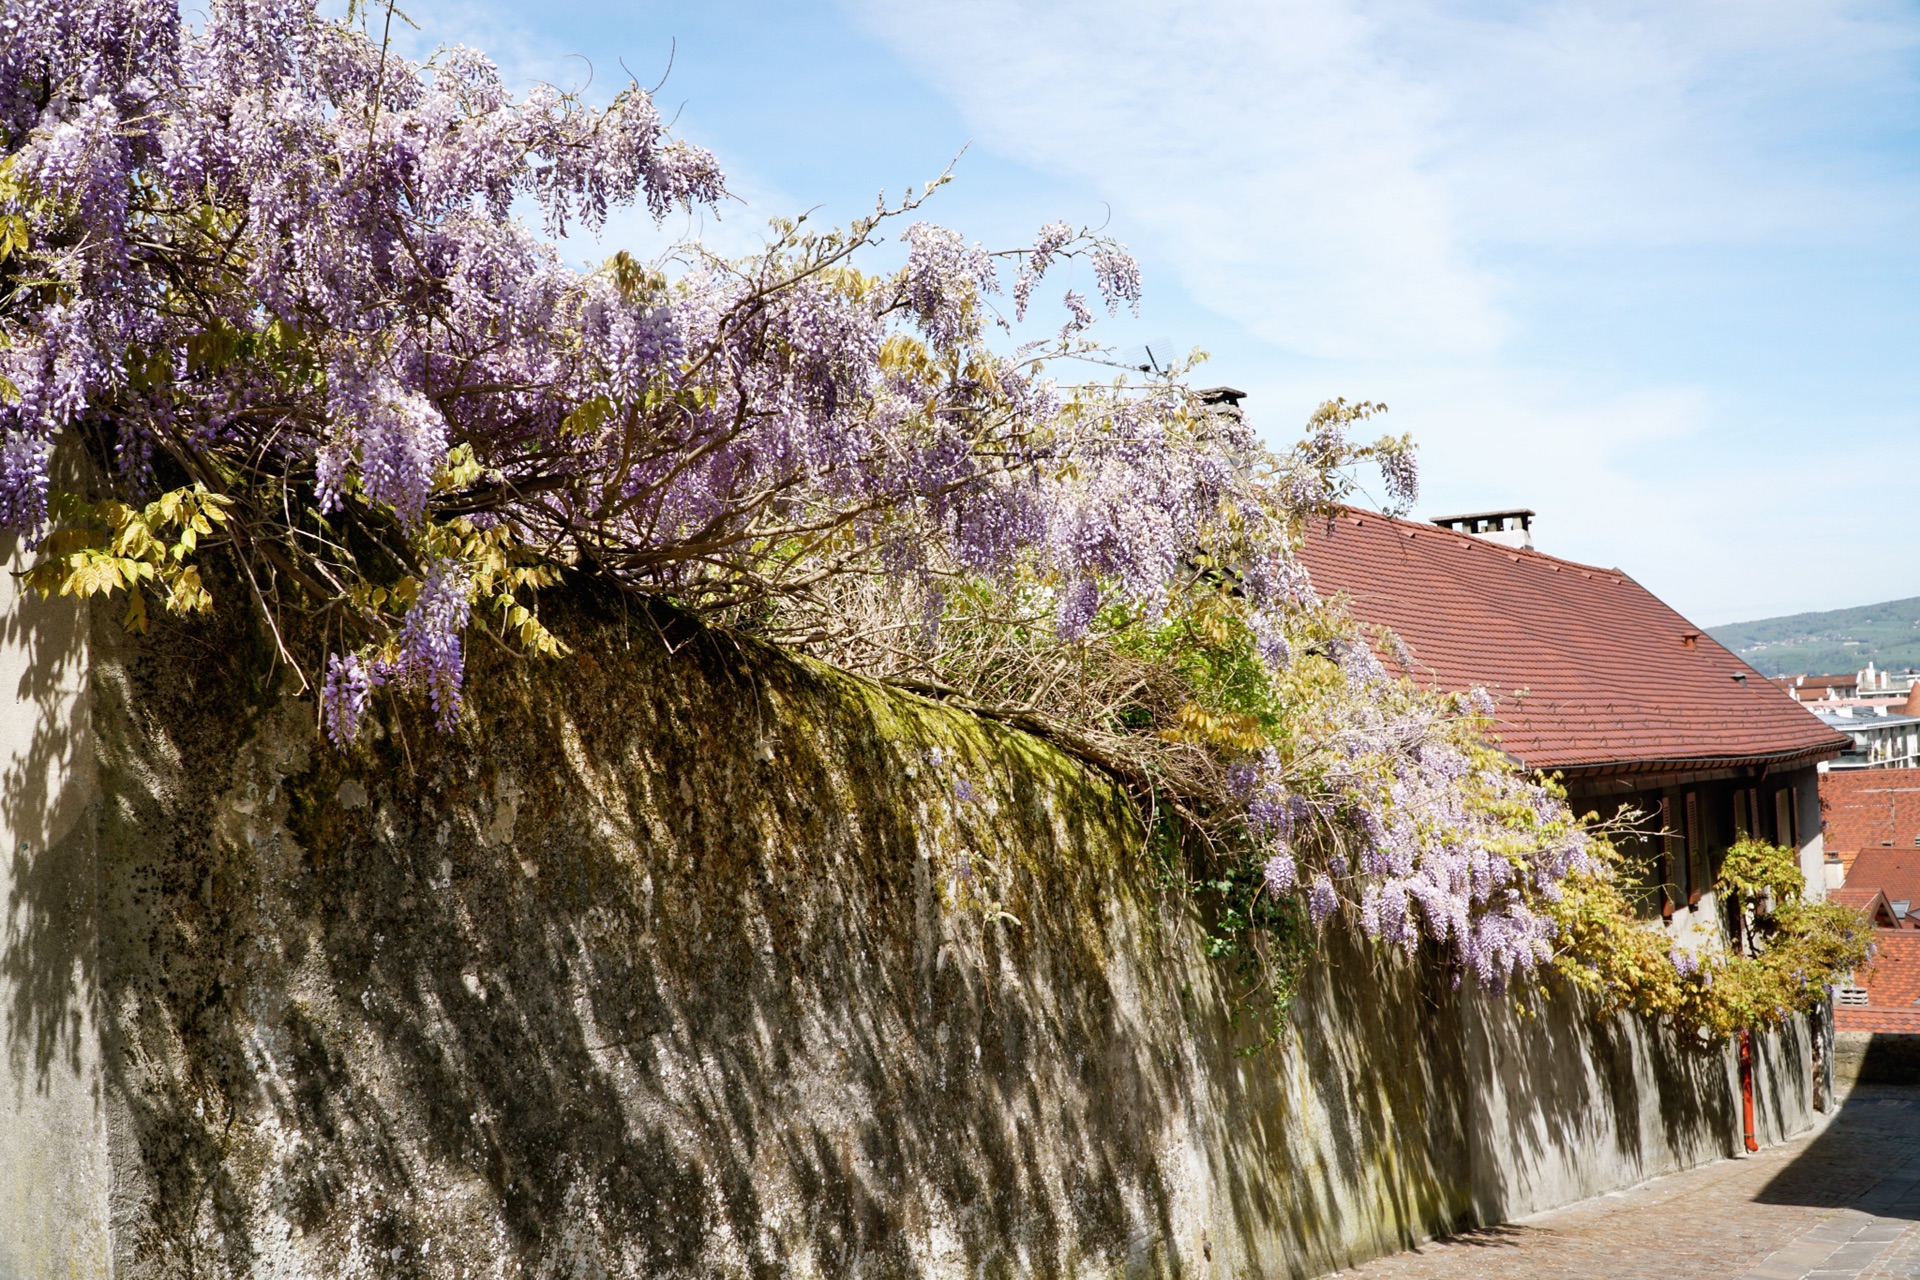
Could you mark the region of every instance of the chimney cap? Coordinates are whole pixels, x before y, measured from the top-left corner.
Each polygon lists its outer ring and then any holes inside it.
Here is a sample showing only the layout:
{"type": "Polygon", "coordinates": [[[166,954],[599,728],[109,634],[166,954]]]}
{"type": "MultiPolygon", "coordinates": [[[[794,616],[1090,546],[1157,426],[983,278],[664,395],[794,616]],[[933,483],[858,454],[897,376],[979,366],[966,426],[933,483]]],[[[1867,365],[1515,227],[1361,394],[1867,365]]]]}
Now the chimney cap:
{"type": "Polygon", "coordinates": [[[1439,526],[1451,528],[1459,525],[1483,522],[1500,521],[1517,518],[1522,528],[1529,528],[1531,519],[1537,514],[1532,509],[1518,508],[1509,508],[1488,511],[1429,517],[1429,522],[1439,526]]]}
{"type": "Polygon", "coordinates": [[[1491,511],[1432,517],[1431,524],[1474,537],[1524,550],[1532,550],[1531,521],[1535,514],[1531,509],[1510,508],[1491,511]]]}
{"type": "Polygon", "coordinates": [[[1236,388],[1225,386],[1217,386],[1198,390],[1194,393],[1202,403],[1210,405],[1221,404],[1237,407],[1240,401],[1246,398],[1247,393],[1236,388]]]}

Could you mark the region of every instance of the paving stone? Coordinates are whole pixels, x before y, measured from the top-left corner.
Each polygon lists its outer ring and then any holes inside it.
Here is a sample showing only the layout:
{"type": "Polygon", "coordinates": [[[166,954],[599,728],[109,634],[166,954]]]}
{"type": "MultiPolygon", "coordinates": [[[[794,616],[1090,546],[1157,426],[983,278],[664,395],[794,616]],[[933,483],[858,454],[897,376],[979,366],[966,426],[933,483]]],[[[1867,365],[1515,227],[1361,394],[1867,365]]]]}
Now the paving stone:
{"type": "Polygon", "coordinates": [[[1749,1157],[1723,1161],[1503,1226],[1492,1227],[1382,1258],[1341,1274],[1355,1280],[1819,1280],[1920,1280],[1920,1090],[1862,1086],[1847,1098],[1838,1116],[1824,1129],[1749,1157]]]}

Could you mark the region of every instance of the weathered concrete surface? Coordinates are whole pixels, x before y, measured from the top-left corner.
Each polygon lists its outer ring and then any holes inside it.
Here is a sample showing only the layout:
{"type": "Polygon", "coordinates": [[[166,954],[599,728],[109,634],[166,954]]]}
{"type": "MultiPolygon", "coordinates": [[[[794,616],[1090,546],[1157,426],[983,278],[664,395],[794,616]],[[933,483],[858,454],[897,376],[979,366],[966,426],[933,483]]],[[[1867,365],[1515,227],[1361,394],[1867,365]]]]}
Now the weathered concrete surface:
{"type": "Polygon", "coordinates": [[[1920,1035],[1899,1033],[1846,1031],[1835,1033],[1834,1075],[1844,1082],[1879,1085],[1920,1085],[1920,1035]]]}
{"type": "MultiPolygon", "coordinates": [[[[1638,1018],[1593,1019],[1580,999],[1500,1001],[1481,996],[1464,1001],[1470,1074],[1464,1086],[1472,1145],[1472,1220],[1481,1224],[1507,1221],[1735,1154],[1741,1128],[1737,1059],[1729,1049],[1704,1050],[1696,1041],[1638,1018]]],[[[1795,1018],[1776,1035],[1755,1037],[1756,1139],[1765,1146],[1780,1142],[1814,1124],[1811,1032],[1807,1021],[1795,1018]]]]}
{"type": "MultiPolygon", "coordinates": [[[[75,1183],[109,1205],[117,1276],[1310,1275],[1432,1235],[1732,1152],[1738,1137],[1729,1059],[1636,1023],[1596,1023],[1567,1000],[1518,1014],[1459,994],[1429,970],[1329,936],[1283,1051],[1240,1057],[1221,972],[1202,958],[1187,901],[1162,894],[1132,813],[1116,788],[1030,738],[773,653],[610,604],[557,618],[580,652],[564,663],[528,663],[481,649],[471,679],[475,722],[449,738],[403,716],[348,756],[316,742],[309,708],[263,683],[258,646],[239,631],[178,630],[131,647],[107,624],[91,633],[91,744],[100,795],[83,841],[25,847],[12,865],[7,1040],[14,1063],[72,1046],[91,1147],[75,1183]]],[[[1770,1137],[1805,1117],[1805,1050],[1789,1037],[1760,1076],[1770,1137]]],[[[31,1261],[21,1275],[107,1274],[91,1262],[56,1272],[31,1261]]]]}
{"type": "Polygon", "coordinates": [[[105,1275],[109,1256],[107,1147],[104,1123],[96,974],[94,829],[97,805],[89,715],[85,615],[69,603],[22,599],[13,571],[20,567],[10,538],[0,549],[0,686],[11,699],[0,725],[0,951],[0,1015],[7,1033],[0,1065],[0,1278],[105,1275]]]}

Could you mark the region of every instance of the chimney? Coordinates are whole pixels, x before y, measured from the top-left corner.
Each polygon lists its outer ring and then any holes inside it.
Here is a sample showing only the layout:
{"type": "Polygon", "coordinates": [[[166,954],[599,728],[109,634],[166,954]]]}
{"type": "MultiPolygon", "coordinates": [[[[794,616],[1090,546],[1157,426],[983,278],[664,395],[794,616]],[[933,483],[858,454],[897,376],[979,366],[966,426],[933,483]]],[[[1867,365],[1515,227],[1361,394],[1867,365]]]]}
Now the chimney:
{"type": "Polygon", "coordinates": [[[1241,419],[1244,415],[1239,403],[1246,398],[1247,393],[1238,389],[1226,386],[1217,386],[1198,390],[1195,394],[1196,398],[1213,412],[1223,413],[1235,419],[1241,419]]]}
{"type": "Polygon", "coordinates": [[[1908,695],[1901,709],[1905,715],[1920,716],[1920,677],[1916,677],[1910,684],[1908,695]]]}
{"type": "Polygon", "coordinates": [[[1529,509],[1506,510],[1433,517],[1430,523],[1507,546],[1527,550],[1535,549],[1529,528],[1535,513],[1529,509]]]}

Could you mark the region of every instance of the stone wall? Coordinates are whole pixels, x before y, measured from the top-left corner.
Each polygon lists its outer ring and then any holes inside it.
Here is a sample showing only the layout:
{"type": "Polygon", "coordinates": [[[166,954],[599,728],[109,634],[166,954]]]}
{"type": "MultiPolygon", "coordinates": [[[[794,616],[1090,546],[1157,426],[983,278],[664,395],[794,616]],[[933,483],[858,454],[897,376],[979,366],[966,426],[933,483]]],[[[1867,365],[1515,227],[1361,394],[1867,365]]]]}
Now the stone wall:
{"type": "MultiPolygon", "coordinates": [[[[1570,998],[1519,1007],[1460,994],[1424,968],[1330,932],[1282,1049],[1245,1057],[1224,971],[1204,958],[1188,900],[1163,890],[1131,809],[1113,785],[1032,738],[621,602],[577,599],[556,623],[579,651],[564,662],[529,662],[478,646],[468,725],[449,737],[403,714],[347,755],[316,741],[311,706],[276,683],[257,636],[196,626],[130,644],[104,619],[87,632],[16,606],[6,819],[14,842],[1,966],[6,1014],[0,1276],[106,1275],[131,1276],[1311,1276],[1460,1225],[1510,1216],[1732,1152],[1739,1138],[1730,1057],[1630,1020],[1594,1021],[1570,998]]],[[[1764,1047],[1762,1130],[1773,1141],[1809,1122],[1806,1037],[1793,1027],[1764,1047]]]]}
{"type": "Polygon", "coordinates": [[[1920,1085],[1920,1034],[1839,1030],[1835,1036],[1834,1073],[1843,1084],[1920,1085]]]}

